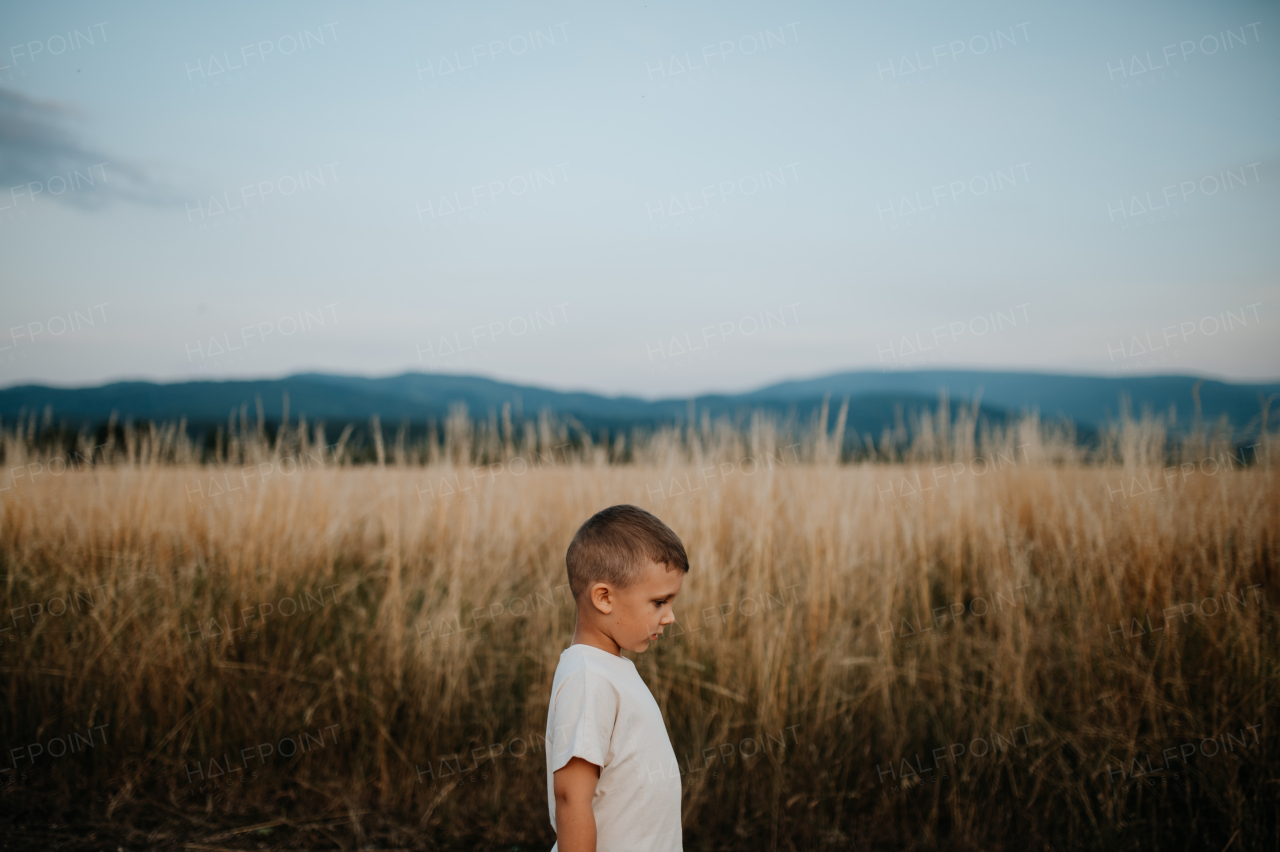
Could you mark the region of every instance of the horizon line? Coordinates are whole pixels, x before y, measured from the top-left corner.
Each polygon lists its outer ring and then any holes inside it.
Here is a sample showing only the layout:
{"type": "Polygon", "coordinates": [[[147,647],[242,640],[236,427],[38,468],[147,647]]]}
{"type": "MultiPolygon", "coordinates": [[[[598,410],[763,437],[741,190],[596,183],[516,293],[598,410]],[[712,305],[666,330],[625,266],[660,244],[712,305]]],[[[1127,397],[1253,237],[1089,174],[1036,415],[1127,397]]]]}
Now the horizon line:
{"type": "Polygon", "coordinates": [[[683,395],[649,397],[632,394],[611,394],[589,389],[562,389],[546,385],[533,384],[476,373],[435,372],[420,370],[403,370],[381,375],[335,372],[318,369],[293,370],[278,376],[231,376],[219,378],[195,378],[170,380],[142,377],[136,378],[127,376],[105,380],[94,384],[65,385],[28,382],[0,387],[0,393],[25,388],[43,388],[66,391],[99,389],[118,384],[149,384],[161,387],[206,383],[263,382],[277,382],[311,376],[326,376],[373,381],[398,378],[411,375],[479,380],[564,394],[586,394],[608,399],[636,399],[648,402],[658,402],[666,400],[689,400],[711,396],[738,396],[754,393],[782,384],[814,381],[853,373],[915,375],[926,373],[980,373],[1119,381],[1150,379],[1188,379],[1240,386],[1271,385],[1280,384],[1280,377],[1270,380],[1246,380],[1222,378],[1194,373],[1146,373],[1121,376],[1115,375],[1036,370],[996,369],[988,367],[938,367],[933,368],[879,370],[872,368],[843,369],[802,377],[779,378],[747,389],[735,391],[715,390],[683,395]]]}

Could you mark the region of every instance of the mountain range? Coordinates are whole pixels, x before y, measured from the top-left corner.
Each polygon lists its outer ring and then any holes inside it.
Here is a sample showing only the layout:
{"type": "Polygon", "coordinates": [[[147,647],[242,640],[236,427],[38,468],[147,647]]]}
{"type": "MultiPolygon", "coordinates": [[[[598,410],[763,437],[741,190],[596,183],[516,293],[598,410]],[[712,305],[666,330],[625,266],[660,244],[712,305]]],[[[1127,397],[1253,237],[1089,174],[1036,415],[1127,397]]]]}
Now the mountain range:
{"type": "Polygon", "coordinates": [[[1280,395],[1280,383],[1237,384],[1189,376],[1100,377],[1044,373],[965,370],[924,370],[916,371],[856,371],[778,382],[748,392],[653,399],[560,391],[499,381],[484,376],[412,372],[380,378],[305,372],[283,378],[163,383],[130,380],[74,389],[25,384],[0,390],[0,420],[49,414],[54,422],[70,429],[100,425],[114,413],[122,420],[175,422],[184,417],[195,430],[223,423],[244,404],[255,419],[258,399],[269,422],[281,420],[287,393],[289,416],[332,424],[365,423],[375,414],[385,423],[441,421],[455,404],[464,403],[472,417],[486,418],[509,402],[516,421],[548,409],[560,418],[572,418],[593,432],[678,422],[707,412],[713,420],[725,415],[742,421],[753,409],[806,419],[830,396],[832,421],[843,398],[851,400],[846,430],[878,438],[883,428],[924,409],[936,409],[944,391],[953,411],[978,399],[980,416],[997,423],[1035,409],[1044,420],[1070,420],[1082,437],[1117,419],[1127,400],[1135,416],[1145,410],[1173,416],[1178,432],[1192,426],[1197,386],[1203,421],[1210,425],[1225,415],[1240,437],[1257,433],[1264,400],[1280,395]]]}

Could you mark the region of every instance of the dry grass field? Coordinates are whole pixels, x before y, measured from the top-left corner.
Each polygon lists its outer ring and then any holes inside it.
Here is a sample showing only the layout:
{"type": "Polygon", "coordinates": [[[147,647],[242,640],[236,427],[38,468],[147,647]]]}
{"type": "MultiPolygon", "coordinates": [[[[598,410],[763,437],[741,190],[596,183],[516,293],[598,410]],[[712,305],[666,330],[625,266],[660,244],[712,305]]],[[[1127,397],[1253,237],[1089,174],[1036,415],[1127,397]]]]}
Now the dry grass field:
{"type": "Polygon", "coordinates": [[[551,676],[574,627],[563,556],[576,526],[601,507],[629,501],[657,513],[684,539],[692,563],[667,636],[634,661],[663,709],[679,760],[683,783],[686,849],[1274,849],[1280,846],[1276,587],[1280,521],[1274,434],[1243,450],[1201,431],[1175,445],[1158,421],[1126,422],[1088,452],[1033,419],[996,434],[934,418],[906,444],[867,441],[863,457],[840,463],[841,429],[785,433],[762,420],[736,432],[721,423],[596,444],[543,424],[472,424],[458,416],[428,442],[377,441],[360,465],[346,441],[297,423],[272,436],[232,423],[207,464],[173,431],[138,432],[58,458],[42,451],[33,426],[6,431],[0,534],[3,619],[0,623],[0,784],[6,832],[68,848],[549,849],[555,838],[547,814],[543,741],[551,676]]]}

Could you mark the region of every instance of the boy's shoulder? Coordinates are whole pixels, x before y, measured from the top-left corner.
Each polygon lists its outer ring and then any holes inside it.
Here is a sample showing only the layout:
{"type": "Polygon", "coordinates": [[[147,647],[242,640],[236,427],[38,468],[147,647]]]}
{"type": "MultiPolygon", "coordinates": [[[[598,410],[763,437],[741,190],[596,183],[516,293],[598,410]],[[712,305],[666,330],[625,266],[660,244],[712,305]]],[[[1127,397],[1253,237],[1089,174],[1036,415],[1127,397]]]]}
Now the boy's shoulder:
{"type": "Polygon", "coordinates": [[[623,677],[629,680],[633,676],[638,676],[634,663],[625,657],[613,654],[590,645],[576,643],[571,645],[561,653],[556,670],[556,680],[579,672],[596,674],[609,678],[623,677]]]}

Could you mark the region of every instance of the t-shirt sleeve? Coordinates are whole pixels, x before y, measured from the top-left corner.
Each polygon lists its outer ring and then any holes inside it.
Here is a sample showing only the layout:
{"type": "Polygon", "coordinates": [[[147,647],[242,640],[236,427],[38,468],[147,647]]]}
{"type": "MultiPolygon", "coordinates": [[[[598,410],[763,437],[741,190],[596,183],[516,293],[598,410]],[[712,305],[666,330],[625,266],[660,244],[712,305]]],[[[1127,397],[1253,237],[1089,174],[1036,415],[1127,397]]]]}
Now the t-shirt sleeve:
{"type": "Polygon", "coordinates": [[[549,745],[551,752],[551,769],[553,773],[568,763],[575,756],[601,767],[605,766],[619,705],[617,693],[606,677],[586,669],[580,669],[567,676],[562,682],[555,698],[553,717],[550,726],[553,740],[549,745]]]}

